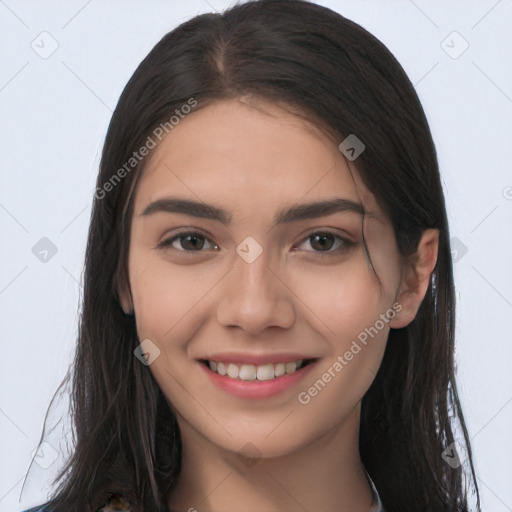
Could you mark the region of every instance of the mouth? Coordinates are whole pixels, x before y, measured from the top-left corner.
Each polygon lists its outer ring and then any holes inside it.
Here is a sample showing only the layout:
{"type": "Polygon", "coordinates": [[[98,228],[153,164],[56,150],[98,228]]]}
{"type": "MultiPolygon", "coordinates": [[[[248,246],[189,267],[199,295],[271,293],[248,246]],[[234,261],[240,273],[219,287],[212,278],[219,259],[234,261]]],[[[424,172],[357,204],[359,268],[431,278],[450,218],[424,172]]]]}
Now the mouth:
{"type": "Polygon", "coordinates": [[[236,363],[201,359],[199,362],[205,366],[212,372],[224,377],[235,380],[248,382],[255,381],[271,381],[287,375],[291,375],[311,364],[317,361],[317,359],[302,359],[288,362],[272,363],[257,365],[246,363],[236,363]]]}

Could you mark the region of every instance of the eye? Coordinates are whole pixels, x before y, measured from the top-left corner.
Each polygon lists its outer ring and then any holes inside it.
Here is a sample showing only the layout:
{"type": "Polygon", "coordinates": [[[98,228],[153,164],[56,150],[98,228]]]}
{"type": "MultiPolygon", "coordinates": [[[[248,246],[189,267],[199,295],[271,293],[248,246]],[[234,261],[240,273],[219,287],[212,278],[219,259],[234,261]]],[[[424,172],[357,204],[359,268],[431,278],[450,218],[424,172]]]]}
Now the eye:
{"type": "Polygon", "coordinates": [[[201,233],[197,232],[184,232],[162,241],[155,247],[163,249],[169,247],[171,247],[179,251],[186,252],[205,252],[201,250],[208,244],[205,242],[211,242],[214,250],[219,248],[218,246],[201,233]],[[182,247],[180,248],[174,245],[176,241],[182,247]]]}
{"type": "Polygon", "coordinates": [[[305,238],[301,244],[308,242],[314,250],[308,252],[313,252],[320,253],[322,256],[327,255],[332,255],[336,253],[345,252],[355,245],[355,242],[334,233],[326,231],[322,231],[318,232],[312,233],[305,238]],[[334,250],[330,250],[335,246],[337,247],[334,250]],[[336,244],[336,239],[339,242],[336,244]]]}
{"type": "MultiPolygon", "coordinates": [[[[311,247],[313,247],[313,251],[307,251],[317,253],[322,256],[327,255],[331,255],[342,252],[348,251],[356,243],[348,239],[328,231],[319,231],[309,235],[300,243],[302,245],[309,241],[311,247]]],[[[190,232],[183,232],[160,242],[156,247],[161,249],[172,248],[182,252],[206,252],[202,249],[210,249],[217,250],[218,246],[202,233],[192,231],[190,232]]]]}

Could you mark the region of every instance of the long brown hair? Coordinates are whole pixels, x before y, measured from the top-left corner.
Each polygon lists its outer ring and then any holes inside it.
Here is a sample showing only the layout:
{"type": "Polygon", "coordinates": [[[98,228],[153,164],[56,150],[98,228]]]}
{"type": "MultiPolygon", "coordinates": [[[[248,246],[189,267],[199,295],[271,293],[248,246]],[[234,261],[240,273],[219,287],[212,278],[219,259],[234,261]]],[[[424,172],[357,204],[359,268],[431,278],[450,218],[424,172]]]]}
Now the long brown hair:
{"type": "Polygon", "coordinates": [[[125,496],[135,511],[166,511],[166,497],[176,484],[181,468],[181,438],[175,414],[149,370],[133,354],[139,342],[134,319],[120,308],[118,288],[127,284],[127,265],[133,193],[147,159],[132,167],[108,189],[104,186],[165,121],[193,97],[198,109],[216,100],[251,95],[293,107],[337,136],[339,142],[353,132],[367,147],[357,160],[357,172],[392,221],[400,253],[412,254],[424,229],[437,228],[440,233],[439,255],[430,285],[415,320],[405,328],[390,331],[384,359],[372,385],[363,398],[359,446],[362,459],[388,512],[468,511],[470,490],[476,491],[476,508],[481,510],[469,439],[457,393],[454,369],[454,289],[448,225],[435,148],[421,103],[404,70],[383,44],[357,24],[324,7],[302,0],[255,0],[236,5],[221,14],[204,14],[191,18],[163,37],[137,68],[120,97],[106,135],[95,193],[86,252],[83,297],[76,353],[72,370],[72,417],[77,445],[59,477],[66,476],[47,506],[51,512],[96,511],[114,493],[125,496]],[[465,449],[466,467],[447,464],[443,453],[456,441],[465,449]],[[462,432],[458,441],[454,433],[457,428],[462,432]]]}

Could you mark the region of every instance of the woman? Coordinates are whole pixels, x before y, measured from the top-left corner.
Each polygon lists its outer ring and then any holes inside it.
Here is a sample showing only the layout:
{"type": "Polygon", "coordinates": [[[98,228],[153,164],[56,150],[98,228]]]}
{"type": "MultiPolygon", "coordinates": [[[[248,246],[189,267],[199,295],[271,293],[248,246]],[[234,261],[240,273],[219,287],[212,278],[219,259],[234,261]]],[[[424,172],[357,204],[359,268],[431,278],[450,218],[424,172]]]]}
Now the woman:
{"type": "Polygon", "coordinates": [[[454,291],[447,219],[435,149],[424,113],[409,78],[389,51],[363,28],[328,9],[302,0],[262,0],[242,3],[221,14],[203,14],[184,23],[164,37],[138,67],[121,96],[107,133],[96,189],[86,255],[83,306],[73,376],[73,404],[76,445],[59,489],[43,510],[225,511],[294,510],[357,511],[468,511],[470,506],[465,468],[480,505],[469,440],[459,402],[454,373],[454,291]],[[456,447],[464,449],[467,468],[460,464],[456,447]]]}

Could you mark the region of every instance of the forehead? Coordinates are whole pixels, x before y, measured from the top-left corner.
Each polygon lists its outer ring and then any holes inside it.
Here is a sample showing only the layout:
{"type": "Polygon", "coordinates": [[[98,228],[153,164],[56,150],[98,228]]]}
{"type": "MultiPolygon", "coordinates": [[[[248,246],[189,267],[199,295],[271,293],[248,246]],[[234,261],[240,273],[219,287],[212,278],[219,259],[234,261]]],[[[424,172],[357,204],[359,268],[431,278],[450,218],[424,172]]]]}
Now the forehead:
{"type": "Polygon", "coordinates": [[[154,150],[138,185],[135,201],[136,210],[140,210],[147,202],[159,199],[170,193],[218,204],[230,203],[234,209],[248,209],[253,213],[272,204],[291,203],[335,196],[363,203],[366,210],[381,213],[373,196],[357,178],[357,171],[343,157],[334,141],[314,125],[275,104],[261,101],[249,104],[236,100],[225,100],[216,102],[191,113],[179,122],[154,150]]]}

